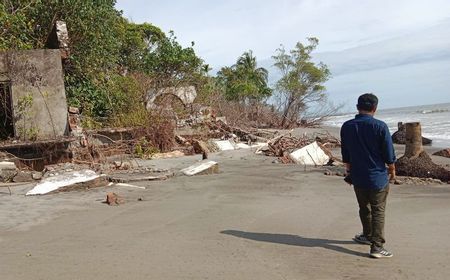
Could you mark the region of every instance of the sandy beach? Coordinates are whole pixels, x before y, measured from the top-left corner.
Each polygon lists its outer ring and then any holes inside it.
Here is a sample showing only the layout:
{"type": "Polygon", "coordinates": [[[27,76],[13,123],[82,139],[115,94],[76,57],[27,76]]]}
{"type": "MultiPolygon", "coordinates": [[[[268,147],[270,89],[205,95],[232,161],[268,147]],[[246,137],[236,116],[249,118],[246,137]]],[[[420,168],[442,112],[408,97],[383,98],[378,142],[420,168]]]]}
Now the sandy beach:
{"type": "MultiPolygon", "coordinates": [[[[220,174],[188,177],[180,175],[165,181],[133,183],[147,189],[115,187],[29,197],[23,195],[31,186],[15,187],[10,197],[6,189],[0,189],[0,272],[2,280],[17,279],[435,279],[446,279],[450,273],[450,246],[445,240],[450,229],[450,185],[434,185],[420,186],[408,185],[392,186],[387,208],[386,245],[395,255],[391,260],[376,260],[368,258],[369,247],[355,243],[350,239],[361,230],[353,191],[339,176],[325,176],[322,168],[307,167],[274,163],[274,158],[256,155],[250,149],[214,153],[210,158],[219,162],[220,174]],[[113,191],[124,197],[126,203],[114,208],[103,203],[107,191],[113,191]]],[[[198,155],[172,159],[145,161],[147,165],[178,170],[200,160],[198,155]]],[[[441,164],[450,164],[449,159],[439,158],[441,164]]],[[[295,130],[299,134],[318,130],[295,130]]],[[[397,153],[401,155],[402,149],[397,145],[397,153]]]]}

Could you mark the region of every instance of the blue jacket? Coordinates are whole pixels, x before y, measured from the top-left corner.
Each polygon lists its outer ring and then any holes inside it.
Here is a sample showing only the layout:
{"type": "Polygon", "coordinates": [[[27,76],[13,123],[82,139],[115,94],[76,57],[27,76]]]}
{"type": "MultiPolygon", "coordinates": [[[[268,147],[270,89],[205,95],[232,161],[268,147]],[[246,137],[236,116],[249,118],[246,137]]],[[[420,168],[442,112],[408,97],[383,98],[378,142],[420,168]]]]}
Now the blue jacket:
{"type": "Polygon", "coordinates": [[[363,188],[382,189],[388,185],[389,179],[386,164],[393,164],[396,160],[395,153],[390,133],[386,124],[370,115],[362,114],[357,114],[355,118],[344,123],[341,128],[341,150],[343,162],[352,164],[350,172],[353,186],[363,188]]]}

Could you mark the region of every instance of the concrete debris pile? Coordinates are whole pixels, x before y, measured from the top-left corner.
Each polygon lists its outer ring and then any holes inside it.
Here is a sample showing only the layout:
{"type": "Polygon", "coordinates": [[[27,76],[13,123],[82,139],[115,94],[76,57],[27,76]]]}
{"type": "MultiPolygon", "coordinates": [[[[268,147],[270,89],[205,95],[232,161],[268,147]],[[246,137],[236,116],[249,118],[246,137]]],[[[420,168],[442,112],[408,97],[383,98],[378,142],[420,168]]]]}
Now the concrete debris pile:
{"type": "Polygon", "coordinates": [[[18,168],[14,162],[10,161],[0,161],[0,183],[23,183],[32,182],[35,180],[40,180],[42,176],[42,172],[33,171],[28,168],[21,168],[23,169],[18,168]]]}
{"type": "Polygon", "coordinates": [[[340,147],[340,141],[336,138],[330,135],[323,135],[312,137],[305,135],[301,137],[292,136],[290,132],[289,134],[279,135],[268,142],[266,147],[259,149],[267,156],[273,156],[278,157],[281,163],[294,163],[306,165],[324,165],[336,160],[329,149],[330,148],[340,147]]]}

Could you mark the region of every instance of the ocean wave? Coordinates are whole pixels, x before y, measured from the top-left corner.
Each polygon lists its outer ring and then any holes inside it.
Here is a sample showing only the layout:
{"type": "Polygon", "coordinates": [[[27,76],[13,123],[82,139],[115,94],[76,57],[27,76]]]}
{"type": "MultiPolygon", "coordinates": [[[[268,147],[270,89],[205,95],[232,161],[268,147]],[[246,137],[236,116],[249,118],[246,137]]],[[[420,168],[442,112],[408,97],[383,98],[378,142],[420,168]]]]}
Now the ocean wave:
{"type": "Polygon", "coordinates": [[[416,111],[416,113],[425,114],[441,113],[450,112],[449,109],[435,109],[431,110],[422,110],[416,111]]]}
{"type": "Polygon", "coordinates": [[[433,139],[450,140],[450,135],[448,134],[429,133],[423,133],[423,136],[427,138],[433,139]]]}

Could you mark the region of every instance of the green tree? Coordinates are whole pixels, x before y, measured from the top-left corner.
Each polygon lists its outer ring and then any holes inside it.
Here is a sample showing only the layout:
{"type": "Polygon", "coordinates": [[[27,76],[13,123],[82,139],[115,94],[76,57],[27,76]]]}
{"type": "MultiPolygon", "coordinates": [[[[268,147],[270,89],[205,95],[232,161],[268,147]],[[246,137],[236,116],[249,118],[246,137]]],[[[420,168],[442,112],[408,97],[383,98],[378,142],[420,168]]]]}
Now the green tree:
{"type": "Polygon", "coordinates": [[[84,115],[98,118],[103,121],[118,113],[118,108],[128,108],[136,105],[136,90],[140,88],[142,96],[147,92],[139,86],[133,74],[138,73],[140,77],[147,75],[153,87],[175,86],[181,84],[201,84],[207,68],[193,50],[192,46],[185,48],[178,43],[172,32],[169,37],[157,27],[149,23],[134,24],[122,17],[122,13],[115,8],[115,0],[94,0],[90,1],[80,0],[2,0],[0,4],[0,50],[11,49],[21,49],[44,48],[50,32],[56,20],[66,21],[69,34],[71,55],[64,63],[66,92],[69,104],[81,108],[84,115]],[[125,88],[122,84],[133,85],[125,88]]]}
{"type": "Polygon", "coordinates": [[[165,37],[157,42],[157,46],[153,51],[149,51],[145,59],[145,71],[153,77],[155,81],[155,87],[159,88],[171,86],[190,85],[196,85],[202,81],[202,77],[206,75],[209,70],[208,65],[205,65],[202,59],[196,55],[193,47],[195,42],[192,42],[190,47],[182,47],[177,41],[173,31],[169,32],[169,37],[165,37]]]}
{"type": "Polygon", "coordinates": [[[311,53],[317,48],[319,41],[317,38],[307,38],[309,44],[305,45],[299,42],[296,44],[295,48],[287,52],[283,46],[280,47],[273,58],[275,62],[274,66],[278,68],[282,75],[276,84],[276,89],[280,99],[280,106],[282,114],[281,126],[285,127],[298,124],[301,113],[307,110],[312,104],[320,102],[326,99],[324,83],[330,78],[330,72],[327,66],[321,62],[316,64],[312,61],[311,53]]]}
{"type": "Polygon", "coordinates": [[[256,58],[251,51],[242,53],[244,54],[238,58],[236,64],[230,67],[223,67],[218,73],[217,77],[224,87],[225,91],[225,95],[227,99],[236,101],[245,102],[249,101],[253,103],[258,102],[270,96],[272,92],[268,85],[268,71],[264,68],[258,67],[256,58]]]}

